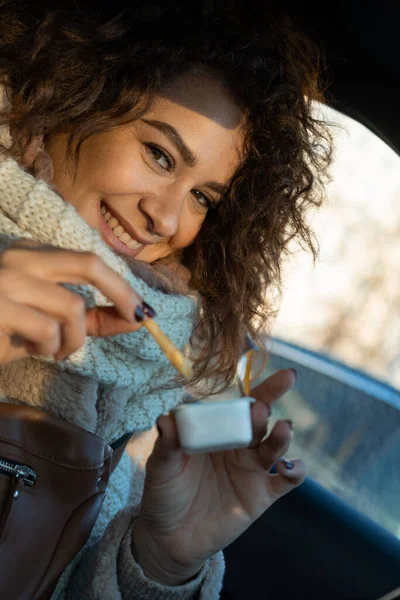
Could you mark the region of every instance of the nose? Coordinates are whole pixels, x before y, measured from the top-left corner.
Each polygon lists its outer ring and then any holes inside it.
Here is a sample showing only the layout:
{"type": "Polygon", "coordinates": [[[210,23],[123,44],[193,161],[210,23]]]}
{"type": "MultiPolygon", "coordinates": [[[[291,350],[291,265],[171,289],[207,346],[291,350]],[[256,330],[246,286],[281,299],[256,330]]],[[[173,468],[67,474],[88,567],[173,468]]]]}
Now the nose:
{"type": "Polygon", "coordinates": [[[182,188],[178,189],[177,186],[171,186],[159,193],[151,194],[147,194],[141,197],[138,205],[139,209],[145,217],[147,221],[147,231],[162,238],[171,238],[177,233],[180,219],[185,200],[186,193],[182,188]]]}

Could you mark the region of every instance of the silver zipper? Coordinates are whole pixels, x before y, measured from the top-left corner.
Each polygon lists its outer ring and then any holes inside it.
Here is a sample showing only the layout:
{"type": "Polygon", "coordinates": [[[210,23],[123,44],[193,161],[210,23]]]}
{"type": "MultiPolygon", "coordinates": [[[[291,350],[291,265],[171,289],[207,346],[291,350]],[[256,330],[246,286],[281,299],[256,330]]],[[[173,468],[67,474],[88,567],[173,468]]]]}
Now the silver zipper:
{"type": "Polygon", "coordinates": [[[22,465],[11,460],[3,458],[0,458],[0,473],[6,474],[10,476],[15,477],[22,480],[25,485],[31,487],[35,484],[37,477],[36,472],[30,467],[26,465],[22,465]]]}

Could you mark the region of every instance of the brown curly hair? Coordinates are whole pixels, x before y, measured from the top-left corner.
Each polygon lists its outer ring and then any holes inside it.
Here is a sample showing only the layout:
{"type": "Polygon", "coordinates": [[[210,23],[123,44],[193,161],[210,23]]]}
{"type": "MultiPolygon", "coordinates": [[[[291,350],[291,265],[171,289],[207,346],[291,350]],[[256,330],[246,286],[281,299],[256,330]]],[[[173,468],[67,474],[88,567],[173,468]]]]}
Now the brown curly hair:
{"type": "Polygon", "coordinates": [[[295,28],[288,18],[272,8],[249,10],[247,3],[230,1],[219,7],[217,2],[132,2],[120,12],[115,1],[100,10],[97,2],[87,0],[83,8],[68,7],[60,1],[0,0],[0,82],[7,83],[12,95],[12,113],[0,117],[11,125],[16,141],[10,152],[22,152],[35,136],[52,134],[67,127],[72,133],[69,147],[77,160],[82,142],[90,136],[138,118],[146,112],[156,94],[178,77],[193,72],[209,75],[221,81],[243,112],[246,124],[245,157],[232,180],[228,192],[215,210],[210,210],[196,241],[183,252],[183,262],[192,272],[192,280],[202,297],[201,314],[195,332],[200,336],[204,350],[197,356],[196,377],[217,375],[221,387],[226,387],[234,374],[245,331],[256,340],[273,313],[273,305],[265,299],[269,289],[279,290],[282,258],[291,240],[297,236],[316,254],[316,247],[306,219],[307,208],[320,205],[324,178],[331,156],[331,139],[327,126],[315,117],[312,101],[323,101],[319,77],[320,54],[312,42],[295,28]]]}

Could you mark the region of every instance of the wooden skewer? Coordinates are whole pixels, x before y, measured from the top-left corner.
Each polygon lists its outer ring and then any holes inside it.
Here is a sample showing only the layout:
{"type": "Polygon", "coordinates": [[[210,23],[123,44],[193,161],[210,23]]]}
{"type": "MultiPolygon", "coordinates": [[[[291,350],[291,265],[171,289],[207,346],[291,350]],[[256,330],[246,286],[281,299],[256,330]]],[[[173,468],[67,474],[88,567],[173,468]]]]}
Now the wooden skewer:
{"type": "Polygon", "coordinates": [[[168,359],[185,378],[190,378],[192,375],[192,368],[190,363],[186,357],[182,353],[173,343],[170,339],[160,328],[154,319],[146,319],[143,324],[159,345],[168,359]]]}
{"type": "Polygon", "coordinates": [[[247,357],[245,372],[243,382],[243,389],[246,396],[250,396],[250,387],[251,371],[251,367],[253,352],[253,350],[249,350],[246,354],[246,359],[247,357]]]}

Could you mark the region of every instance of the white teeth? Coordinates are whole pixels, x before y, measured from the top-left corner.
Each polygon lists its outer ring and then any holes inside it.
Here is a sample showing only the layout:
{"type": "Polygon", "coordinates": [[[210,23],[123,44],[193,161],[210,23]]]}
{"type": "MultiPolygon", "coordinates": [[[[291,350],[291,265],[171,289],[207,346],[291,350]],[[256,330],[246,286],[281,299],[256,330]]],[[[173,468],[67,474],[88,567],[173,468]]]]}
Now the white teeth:
{"type": "Polygon", "coordinates": [[[119,225],[113,229],[114,234],[118,237],[120,237],[125,231],[122,226],[119,225]]]}
{"type": "Polygon", "coordinates": [[[117,219],[111,215],[104,205],[101,206],[101,211],[105,219],[115,235],[125,244],[131,249],[138,249],[144,245],[134,240],[130,236],[119,223],[117,219]]]}
{"type": "Polygon", "coordinates": [[[119,236],[119,238],[123,243],[127,244],[132,239],[130,235],[126,232],[123,233],[123,234],[119,236]]]}
{"type": "Polygon", "coordinates": [[[143,245],[139,243],[132,239],[127,243],[127,246],[131,249],[136,249],[142,246],[143,245]]]}

